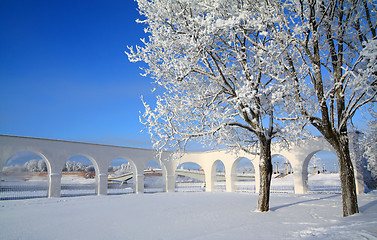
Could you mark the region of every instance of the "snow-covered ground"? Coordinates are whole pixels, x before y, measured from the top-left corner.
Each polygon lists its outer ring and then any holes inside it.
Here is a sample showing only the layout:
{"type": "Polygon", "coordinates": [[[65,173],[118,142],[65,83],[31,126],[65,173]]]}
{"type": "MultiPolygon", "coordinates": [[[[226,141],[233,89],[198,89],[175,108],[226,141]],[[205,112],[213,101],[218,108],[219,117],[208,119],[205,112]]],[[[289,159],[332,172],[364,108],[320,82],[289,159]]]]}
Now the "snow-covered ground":
{"type": "Polygon", "coordinates": [[[315,194],[300,195],[273,193],[271,197],[271,211],[266,213],[255,212],[255,207],[257,203],[257,194],[252,193],[200,192],[186,192],[143,194],[134,194],[106,196],[93,196],[47,199],[37,199],[6,201],[0,201],[0,239],[165,239],[197,239],[346,239],[377,239],[377,191],[358,196],[361,213],[346,218],[342,218],[341,198],[339,194],[315,194]]]}
{"type": "MultiPolygon", "coordinates": [[[[335,174],[321,174],[309,176],[309,194],[301,195],[295,195],[286,190],[293,189],[293,177],[289,176],[272,179],[271,211],[267,213],[255,212],[258,196],[252,191],[232,193],[220,192],[209,193],[200,191],[204,189],[201,183],[194,183],[197,192],[155,193],[97,196],[66,197],[50,199],[44,198],[4,201],[0,201],[0,239],[163,239],[323,239],[377,239],[377,191],[359,195],[359,201],[360,213],[346,218],[342,217],[341,195],[332,189],[339,187],[339,176],[335,174]]],[[[79,179],[74,176],[67,176],[62,178],[62,186],[93,186],[94,179],[79,179]]],[[[158,179],[146,178],[146,186],[153,184],[157,187],[161,185],[158,179]]],[[[72,188],[65,190],[69,194],[84,190],[72,188]]],[[[115,194],[118,189],[109,189],[109,194],[113,190],[115,194]]],[[[251,184],[247,180],[244,185],[251,184]]]]}
{"type": "MultiPolygon", "coordinates": [[[[47,197],[48,185],[48,180],[46,176],[30,176],[28,177],[9,177],[3,178],[0,187],[0,200],[19,199],[42,197],[47,197]]],[[[71,196],[94,195],[96,186],[96,179],[87,179],[82,176],[76,175],[63,175],[61,185],[61,192],[62,196],[71,196]]],[[[316,191],[334,192],[340,192],[339,174],[316,174],[310,175],[308,184],[310,192],[316,191]]],[[[278,175],[274,175],[272,180],[271,187],[272,192],[294,193],[293,180],[293,175],[289,175],[282,177],[278,175]]],[[[205,191],[205,182],[185,177],[177,176],[176,191],[205,191]]],[[[145,176],[145,192],[163,192],[163,181],[161,176],[145,176]]],[[[127,184],[113,183],[108,186],[108,194],[124,194],[133,192],[133,182],[131,178],[127,184]]],[[[255,192],[255,183],[254,178],[246,181],[240,181],[236,182],[237,191],[255,192]]],[[[219,181],[215,183],[216,191],[225,191],[225,181],[219,181]]]]}

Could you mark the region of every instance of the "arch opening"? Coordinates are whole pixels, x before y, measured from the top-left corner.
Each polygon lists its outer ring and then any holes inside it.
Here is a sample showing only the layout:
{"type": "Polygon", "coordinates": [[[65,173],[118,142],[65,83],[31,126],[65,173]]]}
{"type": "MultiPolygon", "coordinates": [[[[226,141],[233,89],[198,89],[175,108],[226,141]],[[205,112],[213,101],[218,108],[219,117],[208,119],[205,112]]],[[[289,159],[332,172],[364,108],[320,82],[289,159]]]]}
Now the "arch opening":
{"type": "Polygon", "coordinates": [[[338,162],[337,157],[334,153],[327,151],[323,150],[312,153],[310,159],[306,163],[304,167],[306,171],[307,177],[308,190],[312,192],[341,192],[341,187],[340,180],[338,162]]]}
{"type": "Polygon", "coordinates": [[[214,182],[214,191],[226,191],[226,183],[225,172],[225,168],[224,163],[220,160],[216,160],[213,165],[212,170],[212,178],[214,182]]]}
{"type": "Polygon", "coordinates": [[[249,191],[255,192],[255,169],[253,164],[250,159],[246,158],[238,158],[233,165],[232,169],[232,173],[235,177],[235,183],[236,191],[244,191],[251,192],[249,191]]]}
{"type": "Polygon", "coordinates": [[[11,156],[5,163],[1,170],[0,183],[0,200],[24,199],[33,198],[40,198],[48,196],[49,180],[48,174],[50,169],[47,159],[40,153],[28,151],[19,151],[11,156]]]}
{"type": "Polygon", "coordinates": [[[288,159],[282,155],[277,154],[272,156],[273,172],[270,191],[273,192],[288,192],[293,193],[294,191],[294,182],[293,169],[288,159]]]}
{"type": "Polygon", "coordinates": [[[108,168],[108,195],[118,195],[122,194],[133,193],[135,189],[134,182],[135,171],[135,167],[131,160],[130,162],[124,158],[117,158],[112,160],[108,168]]]}
{"type": "Polygon", "coordinates": [[[61,196],[76,196],[95,195],[97,187],[97,171],[94,159],[89,156],[81,155],[74,155],[68,159],[64,166],[62,170],[61,187],[61,196]]]}
{"type": "Polygon", "coordinates": [[[183,192],[185,191],[190,192],[201,191],[205,191],[205,174],[202,168],[199,164],[191,162],[185,162],[187,163],[180,164],[177,168],[175,173],[176,179],[176,191],[183,192]]]}
{"type": "Polygon", "coordinates": [[[163,192],[164,185],[163,176],[162,178],[163,173],[163,169],[162,169],[160,164],[153,160],[150,160],[146,165],[144,169],[144,192],[149,193],[163,192]]]}

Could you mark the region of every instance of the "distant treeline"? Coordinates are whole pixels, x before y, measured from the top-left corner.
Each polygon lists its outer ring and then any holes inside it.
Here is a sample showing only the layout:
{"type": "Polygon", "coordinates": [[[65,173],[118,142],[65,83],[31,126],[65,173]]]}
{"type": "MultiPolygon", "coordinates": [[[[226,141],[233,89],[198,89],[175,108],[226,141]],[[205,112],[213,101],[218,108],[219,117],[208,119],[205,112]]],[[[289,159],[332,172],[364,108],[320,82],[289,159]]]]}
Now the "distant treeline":
{"type": "MultiPolygon", "coordinates": [[[[6,166],[3,168],[3,172],[47,172],[47,165],[45,161],[43,160],[31,160],[27,162],[26,162],[22,165],[16,165],[6,166]]],[[[95,171],[94,166],[86,166],[80,162],[68,161],[67,161],[62,171],[65,172],[81,172],[86,171],[91,172],[95,171]]]]}
{"type": "Polygon", "coordinates": [[[43,172],[47,172],[47,165],[45,161],[43,160],[31,160],[27,162],[26,162],[22,165],[16,165],[6,166],[3,168],[3,172],[43,172]]]}
{"type": "MultiPolygon", "coordinates": [[[[17,165],[6,166],[2,169],[4,173],[9,172],[47,172],[47,165],[45,161],[43,160],[31,160],[27,162],[26,162],[22,165],[17,165]]],[[[71,161],[67,161],[62,171],[65,172],[94,172],[95,170],[94,166],[92,165],[87,166],[80,162],[71,161]]],[[[122,174],[131,171],[131,167],[130,166],[126,164],[122,164],[121,166],[109,166],[109,172],[117,172],[118,174],[122,174]]]]}

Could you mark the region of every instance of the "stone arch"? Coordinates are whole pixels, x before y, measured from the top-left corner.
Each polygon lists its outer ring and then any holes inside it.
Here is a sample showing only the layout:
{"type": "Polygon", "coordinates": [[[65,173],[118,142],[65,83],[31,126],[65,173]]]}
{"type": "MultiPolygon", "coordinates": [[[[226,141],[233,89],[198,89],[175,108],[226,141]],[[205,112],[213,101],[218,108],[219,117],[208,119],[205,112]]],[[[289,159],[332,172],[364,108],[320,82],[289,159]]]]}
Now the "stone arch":
{"type": "Polygon", "coordinates": [[[216,191],[221,191],[221,190],[225,191],[226,189],[226,179],[225,177],[226,171],[224,162],[222,160],[218,159],[213,162],[211,167],[210,172],[208,176],[210,177],[209,182],[206,181],[206,186],[210,187],[211,191],[215,190],[216,191]],[[223,170],[221,171],[219,171],[219,166],[221,166],[223,170]]]}
{"type": "Polygon", "coordinates": [[[0,199],[20,199],[42,197],[47,197],[49,192],[49,175],[51,171],[51,166],[49,161],[45,156],[45,155],[38,151],[22,150],[15,150],[7,156],[1,164],[0,173],[0,199]]]}
{"type": "Polygon", "coordinates": [[[176,181],[176,187],[177,191],[204,191],[205,189],[205,174],[203,169],[202,166],[197,163],[193,162],[186,162],[177,166],[175,173],[176,181]]]}
{"type": "Polygon", "coordinates": [[[110,163],[109,162],[107,181],[107,193],[114,195],[124,194],[128,193],[135,192],[136,186],[135,176],[137,175],[137,170],[135,165],[133,161],[124,157],[119,157],[112,159],[110,163]]]}
{"type": "Polygon", "coordinates": [[[289,159],[289,158],[284,155],[284,154],[277,153],[270,156],[272,157],[273,171],[274,174],[290,174],[293,172],[293,168],[289,159]]]}
{"type": "Polygon", "coordinates": [[[99,165],[98,164],[94,157],[90,156],[92,155],[86,154],[75,154],[71,156],[67,161],[73,157],[76,156],[83,156],[89,160],[91,160],[89,161],[93,164],[95,172],[98,173],[96,172],[100,173],[99,165]]]}
{"type": "Polygon", "coordinates": [[[166,185],[166,180],[165,182],[163,176],[166,176],[166,168],[160,163],[159,163],[155,160],[150,160],[145,164],[144,169],[144,192],[152,193],[157,192],[163,192],[166,185]]]}
{"type": "Polygon", "coordinates": [[[283,154],[285,153],[276,153],[272,155],[273,175],[271,181],[271,189],[270,187],[271,192],[294,192],[294,182],[293,169],[292,164],[288,157],[283,154]]]}
{"type": "Polygon", "coordinates": [[[72,154],[64,163],[61,172],[62,176],[61,181],[61,196],[76,196],[91,195],[98,194],[98,186],[100,171],[98,164],[95,159],[91,156],[87,154],[72,154]]]}
{"type": "MultiPolygon", "coordinates": [[[[47,157],[40,151],[35,150],[23,149],[18,149],[16,150],[15,150],[6,155],[3,161],[0,161],[0,170],[2,169],[9,160],[10,159],[14,156],[18,154],[18,153],[27,152],[37,155],[46,162],[48,174],[49,173],[51,172],[51,164],[47,157]]],[[[1,170],[0,172],[1,173],[1,170]]],[[[1,175],[0,176],[1,178],[1,175]]]]}
{"type": "Polygon", "coordinates": [[[311,159],[316,153],[320,151],[321,150],[316,150],[314,151],[313,151],[306,156],[305,159],[302,164],[302,173],[306,175],[308,174],[308,166],[311,159]]]}
{"type": "MultiPolygon", "coordinates": [[[[332,156],[332,158],[336,158],[337,160],[337,158],[336,154],[332,151],[324,150],[317,150],[315,151],[314,151],[308,154],[303,163],[303,168],[304,170],[309,168],[309,164],[310,162],[313,158],[313,157],[319,153],[324,153],[326,152],[331,154],[332,156]]],[[[336,168],[339,169],[338,167],[338,163],[339,162],[335,161],[336,165],[336,168]]]]}
{"type": "Polygon", "coordinates": [[[338,170],[338,163],[337,156],[332,151],[324,150],[316,150],[308,155],[303,165],[303,170],[306,186],[307,191],[314,191],[318,192],[325,191],[331,191],[340,192],[341,190],[339,172],[335,173],[334,174],[334,170],[338,170]]]}
{"type": "Polygon", "coordinates": [[[246,157],[239,157],[232,163],[231,170],[231,184],[229,192],[230,191],[255,191],[255,171],[256,169],[253,162],[248,158],[246,157]],[[245,169],[240,171],[239,167],[243,167],[245,169]]]}

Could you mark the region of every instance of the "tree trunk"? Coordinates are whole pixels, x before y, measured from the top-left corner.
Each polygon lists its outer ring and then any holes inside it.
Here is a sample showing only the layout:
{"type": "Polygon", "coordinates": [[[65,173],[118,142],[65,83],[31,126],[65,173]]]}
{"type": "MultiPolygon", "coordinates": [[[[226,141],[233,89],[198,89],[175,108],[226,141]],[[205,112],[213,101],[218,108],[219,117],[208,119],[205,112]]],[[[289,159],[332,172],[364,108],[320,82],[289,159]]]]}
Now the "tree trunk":
{"type": "Polygon", "coordinates": [[[347,133],[344,134],[340,134],[342,135],[338,138],[328,139],[331,144],[334,148],[336,152],[338,159],[340,175],[341,186],[342,192],[343,214],[344,217],[355,214],[359,212],[358,207],[357,197],[356,190],[356,184],[354,174],[354,168],[351,160],[349,148],[349,143],[347,133]]]}
{"type": "Polygon", "coordinates": [[[269,139],[261,139],[263,140],[259,140],[261,146],[260,153],[260,161],[259,165],[260,169],[260,186],[258,202],[258,211],[263,212],[269,211],[269,207],[270,189],[272,173],[271,150],[271,140],[269,139]]]}

